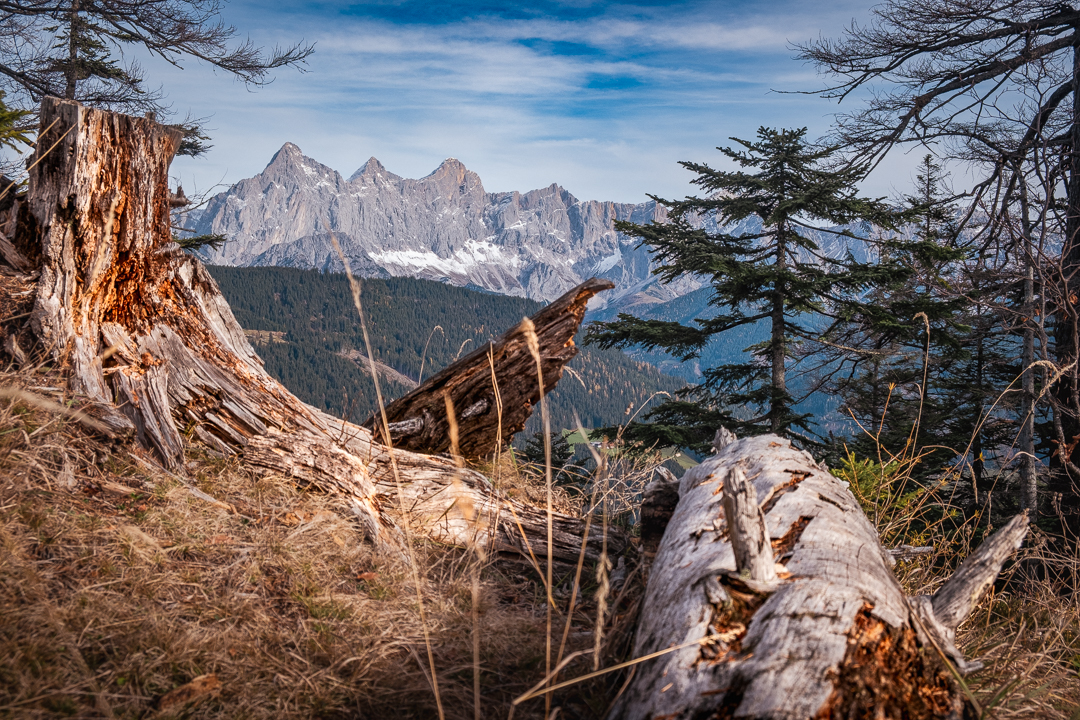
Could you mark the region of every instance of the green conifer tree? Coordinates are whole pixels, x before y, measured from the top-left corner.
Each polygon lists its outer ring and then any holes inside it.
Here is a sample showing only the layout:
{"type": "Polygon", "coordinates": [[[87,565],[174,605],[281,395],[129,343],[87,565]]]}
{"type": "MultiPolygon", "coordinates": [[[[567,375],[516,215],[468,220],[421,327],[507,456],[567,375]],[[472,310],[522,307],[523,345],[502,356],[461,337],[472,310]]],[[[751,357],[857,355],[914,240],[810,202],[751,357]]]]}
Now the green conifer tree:
{"type": "Polygon", "coordinates": [[[928,154],[920,164],[914,193],[905,198],[904,231],[878,242],[883,259],[906,267],[907,273],[870,291],[862,304],[849,306],[844,322],[836,325],[831,340],[847,354],[847,372],[834,377],[830,388],[844,398],[844,409],[860,426],[847,442],[856,455],[888,461],[895,458],[921,459],[911,473],[914,478],[939,472],[941,467],[962,458],[969,465],[977,483],[982,481],[992,451],[1015,434],[1015,424],[1009,413],[1009,400],[995,403],[999,394],[1019,372],[1017,338],[1008,331],[1003,301],[1013,290],[1014,278],[996,268],[960,235],[957,207],[949,199],[942,167],[928,154]]]}
{"type": "Polygon", "coordinates": [[[4,101],[4,92],[0,90],[0,147],[6,146],[16,150],[21,145],[27,146],[31,144],[27,129],[23,123],[29,114],[28,112],[8,108],[4,101]]]}
{"type": "MultiPolygon", "coordinates": [[[[574,455],[574,450],[561,432],[553,432],[551,436],[551,454],[552,471],[555,476],[571,461],[574,455]]],[[[541,473],[546,463],[543,431],[539,431],[526,441],[522,454],[524,461],[541,469],[541,473]]]]}
{"type": "Polygon", "coordinates": [[[708,194],[675,202],[653,197],[669,211],[668,221],[643,226],[620,222],[618,228],[651,246],[660,265],[655,272],[667,283],[688,273],[708,278],[712,286],[711,305],[721,311],[713,317],[696,319],[694,325],[636,318],[622,313],[616,321],[592,324],[587,339],[604,347],[639,347],[665,351],[685,361],[697,358],[702,348],[716,336],[751,323],[767,323],[770,339],[749,348],[748,361],[706,369],[703,383],[660,405],[645,418],[652,423],[630,428],[627,436],[647,442],[706,450],[717,427],[725,426],[739,434],[773,432],[808,442],[813,433],[810,418],[793,410],[797,400],[788,389],[788,367],[799,359],[813,363],[798,345],[817,341],[822,317],[830,317],[870,286],[889,279],[898,268],[857,263],[850,257],[839,259],[826,256],[808,235],[809,223],[822,221],[836,225],[862,220],[891,224],[891,213],[883,204],[859,197],[853,184],[862,176],[859,168],[828,169],[834,148],[812,146],[805,140],[806,130],[759,129],[756,142],[732,138],[741,148],[718,148],[726,157],[750,171],[720,171],[700,163],[679,163],[698,175],[692,182],[708,194]],[[755,217],[761,222],[760,232],[710,232],[701,228],[701,218],[714,217],[719,228],[755,217]]]}
{"type": "Polygon", "coordinates": [[[881,262],[895,264],[906,269],[891,281],[869,289],[862,303],[848,305],[828,337],[845,361],[845,372],[834,375],[829,388],[843,399],[843,410],[857,425],[849,445],[859,456],[888,458],[921,453],[912,444],[923,446],[948,442],[942,433],[946,420],[955,414],[943,396],[943,378],[964,353],[962,340],[969,331],[961,316],[971,300],[956,285],[966,253],[959,245],[956,206],[948,201],[943,170],[930,154],[925,156],[916,175],[915,192],[904,199],[904,231],[876,240],[881,262]]]}
{"type": "MultiPolygon", "coordinates": [[[[265,53],[250,42],[233,43],[238,30],[221,22],[223,3],[218,0],[38,0],[3,4],[2,24],[5,40],[0,43],[0,90],[8,91],[8,105],[35,114],[43,97],[51,95],[76,100],[86,105],[133,114],[148,114],[163,122],[173,113],[160,90],[146,86],[140,65],[126,51],[137,48],[178,67],[185,58],[200,60],[253,86],[267,84],[271,70],[288,66],[300,67],[314,50],[312,45],[299,44],[265,53]]],[[[208,138],[196,120],[188,120],[176,126],[185,133],[178,154],[197,155],[209,149],[208,138]]]]}

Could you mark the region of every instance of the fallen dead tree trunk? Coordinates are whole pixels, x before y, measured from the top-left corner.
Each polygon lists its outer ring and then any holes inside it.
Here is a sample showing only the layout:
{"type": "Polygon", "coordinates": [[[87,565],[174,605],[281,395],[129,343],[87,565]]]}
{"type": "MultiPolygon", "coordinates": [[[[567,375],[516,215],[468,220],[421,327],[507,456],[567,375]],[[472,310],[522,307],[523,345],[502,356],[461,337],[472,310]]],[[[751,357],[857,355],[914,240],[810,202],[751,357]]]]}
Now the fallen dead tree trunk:
{"type": "Polygon", "coordinates": [[[681,478],[678,504],[668,524],[652,566],[635,639],[634,655],[640,657],[675,646],[685,647],[641,664],[611,713],[609,719],[682,718],[915,718],[974,717],[973,709],[946,663],[961,674],[974,668],[955,647],[955,630],[999,573],[1004,561],[1020,546],[1027,529],[1027,515],[1018,516],[988,539],[932,597],[907,597],[891,572],[892,560],[846,485],[806,454],[772,434],[732,442],[681,478]]]}
{"type": "MultiPolygon", "coordinates": [[[[459,451],[464,458],[490,457],[500,444],[523,429],[541,395],[536,362],[528,344],[534,337],[540,358],[544,391],[550,391],[561,377],[564,367],[578,352],[573,339],[584,316],[588,300],[600,291],[615,287],[610,281],[593,278],[581,284],[499,338],[449,366],[403,397],[389,404],[385,409],[393,446],[421,453],[446,453],[450,451],[450,429],[445,400],[448,395],[455,410],[460,439],[459,451]]],[[[363,424],[382,440],[381,418],[375,416],[363,424]]]]}
{"type": "MultiPolygon", "coordinates": [[[[266,373],[211,276],[198,260],[180,250],[170,234],[167,170],[181,138],[177,131],[149,120],[86,108],[74,102],[47,97],[41,109],[41,128],[25,198],[0,214],[0,291],[11,294],[0,307],[15,311],[0,320],[8,354],[20,361],[34,345],[65,371],[82,410],[99,420],[113,437],[134,436],[166,468],[182,473],[185,445],[196,441],[224,455],[238,454],[248,466],[348,496],[374,541],[390,546],[400,545],[400,526],[386,511],[402,503],[404,521],[440,541],[457,544],[476,542],[490,550],[527,552],[526,541],[538,557],[546,553],[546,517],[534,508],[498,497],[482,474],[457,468],[451,460],[389,448],[374,441],[369,430],[335,419],[301,402],[266,373]]],[[[569,563],[577,560],[585,522],[562,514],[555,518],[554,556],[569,563]]],[[[601,539],[597,531],[590,535],[587,556],[600,557],[601,539]]],[[[625,542],[619,536],[609,538],[609,550],[620,548],[625,542]]]]}

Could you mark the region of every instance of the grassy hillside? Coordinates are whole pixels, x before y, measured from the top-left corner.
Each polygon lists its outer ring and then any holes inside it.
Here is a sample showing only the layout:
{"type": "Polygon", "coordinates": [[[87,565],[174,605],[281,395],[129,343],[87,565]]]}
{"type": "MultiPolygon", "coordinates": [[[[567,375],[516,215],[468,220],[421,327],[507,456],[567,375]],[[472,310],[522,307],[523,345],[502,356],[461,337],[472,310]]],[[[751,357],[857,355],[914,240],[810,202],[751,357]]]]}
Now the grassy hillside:
{"type": "MultiPolygon", "coordinates": [[[[356,421],[366,420],[376,409],[373,383],[365,372],[363,336],[345,276],[315,271],[268,267],[246,268],[210,267],[236,317],[252,339],[269,372],[307,403],[356,421]]],[[[376,359],[390,369],[379,378],[386,398],[401,397],[420,377],[428,377],[463,354],[477,348],[543,307],[535,301],[473,291],[427,280],[396,278],[364,280],[362,298],[376,359]]],[[[575,408],[586,426],[615,425],[623,420],[629,407],[639,408],[655,391],[671,392],[686,384],[620,352],[584,348],[549,398],[554,428],[570,428],[575,408]]],[[[538,419],[532,419],[529,431],[533,431],[538,419]]]]}
{"type": "MultiPolygon", "coordinates": [[[[104,441],[73,419],[62,376],[48,367],[0,370],[0,617],[0,718],[39,720],[66,718],[261,720],[427,719],[439,717],[427,675],[426,625],[447,720],[473,719],[473,666],[480,665],[480,705],[485,717],[507,718],[512,701],[544,676],[546,632],[543,586],[538,575],[519,561],[495,562],[437,543],[420,541],[414,546],[425,616],[421,617],[412,571],[400,553],[373,548],[343,497],[302,489],[284,476],[255,477],[234,458],[225,461],[189,447],[180,476],[160,470],[132,441],[104,441]]],[[[616,672],[558,693],[564,716],[599,720],[623,677],[616,672]]],[[[565,654],[587,651],[563,671],[571,677],[591,671],[596,585],[591,583],[579,594],[565,654]]],[[[618,600],[610,598],[601,660],[607,667],[625,659],[639,591],[633,587],[618,600]]],[[[543,497],[543,485],[508,470],[492,477],[497,491],[524,498],[543,497]]],[[[556,648],[565,617],[572,575],[557,580],[556,648]]],[[[544,717],[541,698],[517,706],[515,717],[530,720],[544,717]]],[[[573,513],[579,506],[560,494],[556,507],[573,513]]]]}

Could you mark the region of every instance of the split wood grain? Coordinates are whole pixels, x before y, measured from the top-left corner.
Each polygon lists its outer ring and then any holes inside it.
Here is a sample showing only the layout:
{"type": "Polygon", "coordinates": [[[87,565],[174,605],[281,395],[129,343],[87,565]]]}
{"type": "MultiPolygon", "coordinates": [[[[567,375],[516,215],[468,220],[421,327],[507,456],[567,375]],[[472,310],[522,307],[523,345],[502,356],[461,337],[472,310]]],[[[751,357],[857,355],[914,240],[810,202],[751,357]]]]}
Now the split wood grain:
{"type": "Polygon", "coordinates": [[[723,506],[737,571],[755,582],[771,583],[777,580],[769,534],[765,524],[765,518],[758,503],[756,491],[740,467],[735,466],[729,469],[723,484],[723,506]]]}

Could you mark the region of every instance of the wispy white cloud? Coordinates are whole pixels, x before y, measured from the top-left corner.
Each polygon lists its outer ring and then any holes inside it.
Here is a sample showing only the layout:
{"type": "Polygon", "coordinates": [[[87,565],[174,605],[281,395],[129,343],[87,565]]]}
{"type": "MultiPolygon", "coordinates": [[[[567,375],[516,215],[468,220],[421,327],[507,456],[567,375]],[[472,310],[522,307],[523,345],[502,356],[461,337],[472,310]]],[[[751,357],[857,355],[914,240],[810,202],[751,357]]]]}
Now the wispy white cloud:
{"type": "MultiPolygon", "coordinates": [[[[206,159],[175,161],[174,172],[187,184],[204,188],[222,178],[228,184],[258,172],[285,141],[294,142],[312,157],[348,175],[373,155],[394,172],[415,178],[428,173],[445,157],[454,156],[478,173],[489,190],[526,190],[558,182],[580,198],[641,202],[647,193],[678,197],[692,191],[689,174],[676,163],[688,159],[721,162],[714,148],[733,136],[751,137],[758,126],[810,126],[811,134],[824,134],[835,106],[813,97],[774,93],[773,89],[801,89],[820,85],[814,71],[791,59],[790,41],[814,38],[820,30],[796,10],[767,17],[754,6],[723,8],[702,21],[678,12],[609,10],[587,18],[479,19],[433,24],[358,18],[325,10],[320,14],[290,13],[245,5],[231,22],[250,31],[256,43],[285,44],[303,37],[318,44],[306,75],[282,70],[274,83],[253,93],[196,65],[182,72],[151,62],[147,73],[160,78],[179,112],[211,117],[215,147],[206,159]]],[[[844,21],[819,29],[835,35],[844,21]]]]}
{"type": "MultiPolygon", "coordinates": [[[[563,42],[580,42],[610,50],[624,48],[629,44],[639,48],[674,50],[704,50],[723,51],[744,50],[762,53],[781,51],[787,46],[788,36],[779,28],[762,24],[695,22],[680,19],[673,22],[661,22],[638,20],[615,20],[604,18],[581,23],[540,21],[510,23],[499,33],[504,37],[534,37],[563,42]]],[[[483,33],[486,29],[477,22],[474,26],[483,33]]]]}

